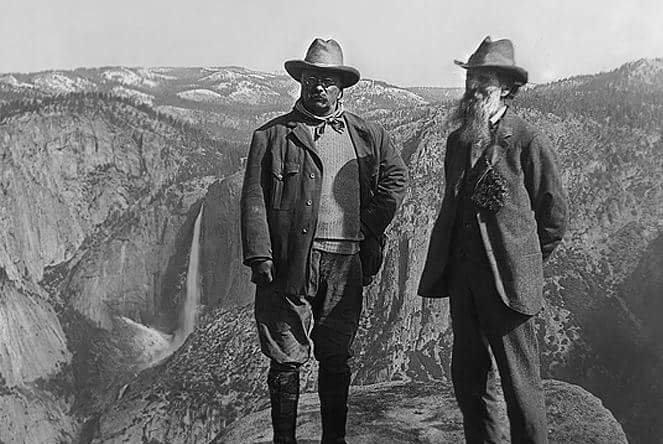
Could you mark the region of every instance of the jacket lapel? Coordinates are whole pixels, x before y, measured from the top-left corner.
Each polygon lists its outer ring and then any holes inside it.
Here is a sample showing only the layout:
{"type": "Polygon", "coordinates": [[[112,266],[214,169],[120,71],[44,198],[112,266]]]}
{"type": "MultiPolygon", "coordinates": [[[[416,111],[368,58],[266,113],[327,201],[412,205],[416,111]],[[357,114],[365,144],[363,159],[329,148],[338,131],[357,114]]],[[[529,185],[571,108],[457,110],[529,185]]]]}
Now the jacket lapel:
{"type": "Polygon", "coordinates": [[[367,127],[364,121],[360,119],[352,113],[346,112],[344,114],[348,134],[354,147],[358,163],[359,172],[360,192],[361,207],[364,208],[371,200],[372,195],[377,189],[379,178],[379,171],[380,159],[379,157],[380,149],[373,140],[367,127]]]}
{"type": "Polygon", "coordinates": [[[312,139],[311,132],[299,116],[299,114],[294,111],[290,113],[290,118],[285,125],[288,127],[288,133],[286,137],[292,138],[299,142],[299,145],[302,146],[311,152],[318,163],[322,163],[316,145],[312,139]]]}
{"type": "Polygon", "coordinates": [[[511,144],[511,138],[513,134],[514,122],[514,115],[508,107],[505,113],[499,122],[495,138],[495,143],[491,146],[495,147],[494,151],[487,153],[487,160],[493,165],[497,165],[504,156],[511,144]]]}
{"type": "Polygon", "coordinates": [[[344,115],[348,132],[356,151],[356,154],[359,159],[370,156],[374,154],[371,148],[372,145],[369,132],[364,123],[351,113],[345,111],[344,115]]]}
{"type": "Polygon", "coordinates": [[[447,151],[447,155],[452,154],[453,158],[449,159],[451,167],[450,168],[451,176],[447,179],[451,187],[453,193],[453,197],[455,197],[459,194],[462,183],[466,174],[469,161],[469,146],[459,143],[459,145],[453,149],[447,151]]]}

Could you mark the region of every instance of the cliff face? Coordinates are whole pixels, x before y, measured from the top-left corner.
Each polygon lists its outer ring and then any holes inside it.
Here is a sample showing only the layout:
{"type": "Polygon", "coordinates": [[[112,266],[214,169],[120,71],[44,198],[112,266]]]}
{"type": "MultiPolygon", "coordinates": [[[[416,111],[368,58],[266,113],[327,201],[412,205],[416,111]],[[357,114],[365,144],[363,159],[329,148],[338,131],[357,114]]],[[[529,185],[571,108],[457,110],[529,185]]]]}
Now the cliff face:
{"type": "Polygon", "coordinates": [[[240,171],[210,186],[204,200],[205,210],[203,214],[201,241],[201,264],[203,304],[215,307],[231,307],[237,305],[244,305],[253,301],[254,286],[250,282],[250,275],[249,268],[243,265],[240,237],[239,208],[239,200],[244,172],[240,171]]]}
{"type": "Polygon", "coordinates": [[[71,355],[67,347],[65,335],[54,311],[44,300],[45,295],[32,293],[25,289],[21,290],[8,280],[2,279],[0,283],[0,291],[3,297],[0,301],[0,335],[2,342],[0,349],[0,389],[21,386],[58,373],[59,369],[70,362],[71,355]]]}
{"type": "Polygon", "coordinates": [[[195,203],[203,198],[209,185],[238,167],[224,153],[232,150],[227,143],[210,139],[196,131],[148,110],[139,109],[128,102],[92,94],[82,94],[49,100],[37,106],[29,102],[0,123],[0,208],[0,337],[0,397],[4,406],[11,406],[12,420],[0,422],[0,439],[4,442],[53,442],[77,432],[76,413],[86,414],[107,402],[111,391],[170,347],[171,338],[167,333],[177,328],[178,309],[184,294],[165,275],[173,256],[187,256],[191,240],[185,224],[195,203]],[[31,426],[51,411],[52,415],[38,427],[31,426]],[[165,291],[168,284],[175,286],[175,291],[165,291]],[[164,334],[150,327],[160,327],[164,334]]]}
{"type": "Polygon", "coordinates": [[[71,363],[71,356],[64,333],[54,310],[45,300],[45,292],[36,289],[20,288],[2,275],[0,284],[0,442],[65,442],[73,439],[76,433],[75,420],[70,416],[71,400],[61,394],[72,382],[58,377],[71,363]]]}

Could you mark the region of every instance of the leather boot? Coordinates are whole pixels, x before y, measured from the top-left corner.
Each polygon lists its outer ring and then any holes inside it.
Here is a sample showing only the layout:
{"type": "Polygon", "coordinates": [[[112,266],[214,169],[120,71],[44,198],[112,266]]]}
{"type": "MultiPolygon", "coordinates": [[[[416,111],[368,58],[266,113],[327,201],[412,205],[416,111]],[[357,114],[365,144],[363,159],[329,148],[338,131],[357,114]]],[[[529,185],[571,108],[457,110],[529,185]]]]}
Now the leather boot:
{"type": "Polygon", "coordinates": [[[318,390],[321,406],[322,430],[322,444],[345,444],[345,432],[348,407],[347,406],[348,393],[351,376],[349,372],[337,373],[332,373],[320,369],[318,381],[318,390]]]}
{"type": "Polygon", "coordinates": [[[299,395],[299,372],[291,370],[285,371],[270,369],[268,376],[268,384],[270,396],[271,408],[271,414],[273,429],[273,444],[296,444],[295,432],[296,428],[297,411],[297,407],[299,395]]]}

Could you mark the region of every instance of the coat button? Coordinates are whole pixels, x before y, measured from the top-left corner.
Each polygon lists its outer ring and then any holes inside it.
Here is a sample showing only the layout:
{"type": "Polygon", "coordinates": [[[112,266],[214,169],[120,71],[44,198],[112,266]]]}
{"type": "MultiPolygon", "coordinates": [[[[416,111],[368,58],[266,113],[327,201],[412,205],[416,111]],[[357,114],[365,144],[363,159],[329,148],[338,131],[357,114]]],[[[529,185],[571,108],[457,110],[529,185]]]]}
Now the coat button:
{"type": "Polygon", "coordinates": [[[304,234],[308,233],[308,229],[307,228],[303,228],[302,231],[303,235],[304,234]]]}
{"type": "Polygon", "coordinates": [[[306,203],[307,206],[311,206],[312,204],[312,200],[307,200],[306,203]]]}
{"type": "Polygon", "coordinates": [[[313,179],[315,178],[315,174],[314,173],[310,173],[309,176],[312,180],[313,179]]]}

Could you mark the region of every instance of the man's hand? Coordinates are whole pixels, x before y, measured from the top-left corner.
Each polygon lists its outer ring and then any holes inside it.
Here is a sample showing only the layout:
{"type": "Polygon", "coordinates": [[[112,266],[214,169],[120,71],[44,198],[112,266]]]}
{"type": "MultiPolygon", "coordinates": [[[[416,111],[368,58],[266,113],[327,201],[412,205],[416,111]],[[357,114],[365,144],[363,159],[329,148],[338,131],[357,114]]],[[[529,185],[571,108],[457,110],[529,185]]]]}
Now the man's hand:
{"type": "Polygon", "coordinates": [[[272,260],[268,259],[258,260],[251,264],[252,272],[251,281],[257,285],[261,286],[266,285],[270,283],[274,280],[274,265],[272,260]]]}
{"type": "Polygon", "coordinates": [[[382,256],[382,246],[380,243],[379,239],[372,235],[367,235],[364,240],[360,244],[360,256],[362,267],[362,272],[365,278],[374,276],[379,270],[382,264],[383,257],[382,256]]]}

